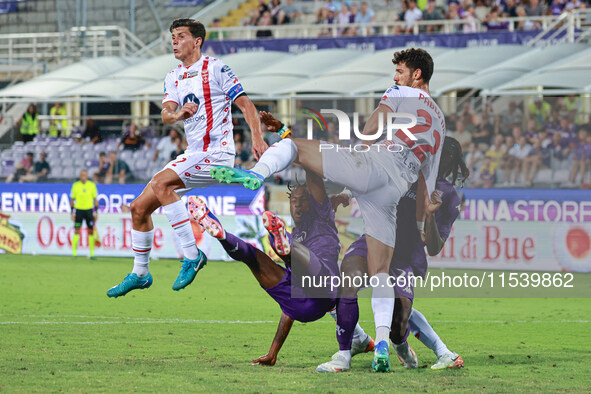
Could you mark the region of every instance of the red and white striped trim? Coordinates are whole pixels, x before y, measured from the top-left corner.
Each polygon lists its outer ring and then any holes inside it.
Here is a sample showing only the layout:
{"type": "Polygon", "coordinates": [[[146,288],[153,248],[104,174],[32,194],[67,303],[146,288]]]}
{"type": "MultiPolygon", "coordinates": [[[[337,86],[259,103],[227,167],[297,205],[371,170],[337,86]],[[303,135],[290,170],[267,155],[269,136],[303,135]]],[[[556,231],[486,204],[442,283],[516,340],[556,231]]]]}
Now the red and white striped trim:
{"type": "Polygon", "coordinates": [[[204,102],[206,113],[207,126],[206,127],[206,133],[203,139],[203,152],[207,151],[210,143],[210,132],[213,128],[213,113],[211,99],[211,93],[210,88],[208,67],[209,61],[209,57],[206,57],[203,63],[202,70],[202,82],[203,86],[204,102]]]}
{"type": "Polygon", "coordinates": [[[173,228],[180,225],[190,221],[190,219],[188,218],[184,220],[177,223],[173,224],[172,225],[173,228]]]}

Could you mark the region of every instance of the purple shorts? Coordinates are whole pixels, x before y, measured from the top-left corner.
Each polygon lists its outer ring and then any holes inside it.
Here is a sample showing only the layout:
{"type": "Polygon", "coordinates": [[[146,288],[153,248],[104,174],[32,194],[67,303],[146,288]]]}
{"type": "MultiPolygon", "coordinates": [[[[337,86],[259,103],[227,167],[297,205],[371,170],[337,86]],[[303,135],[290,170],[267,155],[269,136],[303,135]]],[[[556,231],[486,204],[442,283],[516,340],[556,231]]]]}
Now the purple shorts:
{"type": "Polygon", "coordinates": [[[275,286],[264,290],[280,305],[281,310],[288,316],[293,319],[302,322],[309,322],[317,320],[324,316],[327,312],[334,308],[336,304],[336,298],[316,298],[306,297],[304,289],[292,285],[292,274],[290,268],[284,268],[285,273],[281,281],[275,286]]]}
{"type": "MultiPolygon", "coordinates": [[[[401,262],[393,258],[390,268],[390,275],[397,279],[394,285],[395,295],[398,297],[405,297],[413,301],[414,297],[414,288],[409,280],[399,279],[397,278],[401,276],[408,278],[414,274],[413,270],[410,264],[401,262]]],[[[345,258],[349,256],[359,256],[367,260],[368,249],[367,251],[367,244],[364,236],[361,236],[350,245],[345,255],[345,258]]]]}

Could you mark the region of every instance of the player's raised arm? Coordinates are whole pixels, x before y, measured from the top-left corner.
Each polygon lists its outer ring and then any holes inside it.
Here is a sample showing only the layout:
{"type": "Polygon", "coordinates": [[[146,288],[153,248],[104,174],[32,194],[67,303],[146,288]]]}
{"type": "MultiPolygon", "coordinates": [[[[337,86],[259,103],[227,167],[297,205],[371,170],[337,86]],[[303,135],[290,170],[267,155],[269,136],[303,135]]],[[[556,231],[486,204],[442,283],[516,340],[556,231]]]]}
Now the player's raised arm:
{"type": "Polygon", "coordinates": [[[243,113],[251,131],[252,141],[252,150],[253,156],[257,161],[268,147],[263,138],[260,126],[260,121],[257,110],[251,100],[244,94],[233,100],[243,113]]]}
{"type": "Polygon", "coordinates": [[[380,130],[380,123],[381,123],[383,128],[386,123],[386,114],[392,110],[388,106],[380,104],[374,111],[366,123],[364,128],[361,134],[375,136],[372,140],[367,140],[363,142],[367,145],[371,145],[378,141],[382,136],[382,130],[380,130]],[[380,118],[383,120],[380,122],[380,118]]]}
{"type": "Polygon", "coordinates": [[[273,366],[276,362],[278,354],[290,331],[293,324],[293,319],[292,319],[284,313],[282,312],[281,318],[273,342],[267,355],[262,356],[256,359],[250,361],[254,364],[266,365],[273,366]]]}
{"type": "Polygon", "coordinates": [[[163,104],[163,108],[161,112],[162,121],[166,124],[171,124],[176,122],[180,120],[184,120],[190,118],[196,113],[198,109],[198,105],[194,103],[189,102],[183,105],[179,111],[177,111],[178,105],[176,102],[168,101],[163,104]]]}
{"type": "Polygon", "coordinates": [[[439,191],[435,190],[431,196],[431,200],[427,199],[425,201],[426,206],[425,207],[426,216],[425,221],[425,231],[421,234],[423,241],[427,247],[428,254],[431,256],[437,255],[441,250],[445,244],[445,240],[440,235],[436,220],[435,213],[442,205],[442,200],[439,191]]]}

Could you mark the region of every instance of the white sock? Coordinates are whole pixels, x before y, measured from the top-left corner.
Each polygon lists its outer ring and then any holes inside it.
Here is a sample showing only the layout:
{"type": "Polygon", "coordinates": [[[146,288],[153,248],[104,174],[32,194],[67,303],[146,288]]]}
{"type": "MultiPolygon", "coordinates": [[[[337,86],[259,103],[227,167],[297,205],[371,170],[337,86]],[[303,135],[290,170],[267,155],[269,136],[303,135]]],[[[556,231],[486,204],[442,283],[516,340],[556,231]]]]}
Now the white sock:
{"type": "Polygon", "coordinates": [[[266,178],[285,169],[297,158],[298,152],[297,146],[291,139],[287,138],[276,143],[269,147],[260,158],[256,165],[251,170],[261,175],[266,178]]]}
{"type": "Polygon", "coordinates": [[[373,311],[376,330],[376,343],[383,341],[388,341],[394,309],[395,295],[393,287],[388,286],[388,281],[389,275],[386,273],[378,273],[371,278],[378,278],[376,279],[370,279],[370,283],[377,283],[377,286],[373,288],[371,303],[373,311]]]}
{"type": "Polygon", "coordinates": [[[339,352],[338,353],[350,363],[352,358],[350,350],[339,350],[339,352]]]}
{"type": "Polygon", "coordinates": [[[138,231],[131,229],[132,248],[134,253],[134,264],[132,272],[136,274],[140,277],[146,276],[149,272],[149,256],[153,242],[154,236],[154,228],[151,231],[145,232],[138,231]]]}
{"type": "Polygon", "coordinates": [[[361,343],[365,342],[368,338],[369,335],[365,332],[358,322],[355,327],[353,338],[353,342],[361,343]]]}
{"type": "Polygon", "coordinates": [[[184,256],[190,260],[195,260],[198,256],[198,251],[188,212],[185,205],[182,200],[180,200],[165,206],[163,206],[163,210],[167,217],[176,235],[180,241],[184,256]]]}
{"type": "Polygon", "coordinates": [[[409,326],[412,334],[416,336],[421,342],[435,353],[438,358],[443,355],[451,353],[447,347],[442,341],[430,325],[424,315],[413,307],[409,320],[409,326]]]}
{"type": "Polygon", "coordinates": [[[328,312],[330,315],[335,321],[336,322],[337,320],[336,307],[334,308],[328,312]]]}

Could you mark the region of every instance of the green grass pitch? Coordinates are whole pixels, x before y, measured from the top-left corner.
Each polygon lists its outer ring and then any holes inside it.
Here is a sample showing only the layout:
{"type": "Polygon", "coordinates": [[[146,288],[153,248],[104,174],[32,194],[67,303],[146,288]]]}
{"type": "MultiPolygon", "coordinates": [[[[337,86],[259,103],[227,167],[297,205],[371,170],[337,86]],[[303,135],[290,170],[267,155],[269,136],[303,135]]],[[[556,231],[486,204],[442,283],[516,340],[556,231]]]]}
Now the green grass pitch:
{"type": "MultiPolygon", "coordinates": [[[[133,292],[119,299],[107,299],[105,291],[122,279],[131,267],[130,259],[99,259],[92,262],[85,258],[0,255],[0,391],[13,392],[51,391],[104,392],[124,391],[179,392],[195,391],[260,392],[293,391],[335,392],[342,391],[442,391],[536,392],[557,391],[589,392],[591,388],[591,299],[417,299],[414,306],[422,311],[448,346],[465,358],[465,368],[458,370],[433,371],[428,368],[436,357],[415,338],[408,339],[418,354],[421,369],[405,371],[393,355],[393,371],[387,375],[370,372],[371,354],[354,357],[351,372],[331,375],[315,373],[315,366],[328,360],[337,348],[334,322],[328,315],[316,323],[295,324],[274,367],[251,366],[250,360],[266,353],[273,338],[280,313],[279,308],[258,285],[246,267],[242,263],[210,262],[191,286],[180,292],[172,292],[171,287],[180,265],[177,261],[163,260],[151,262],[154,285],[148,290],[133,292]]],[[[368,333],[374,333],[369,299],[360,299],[361,323],[368,333]]]]}

